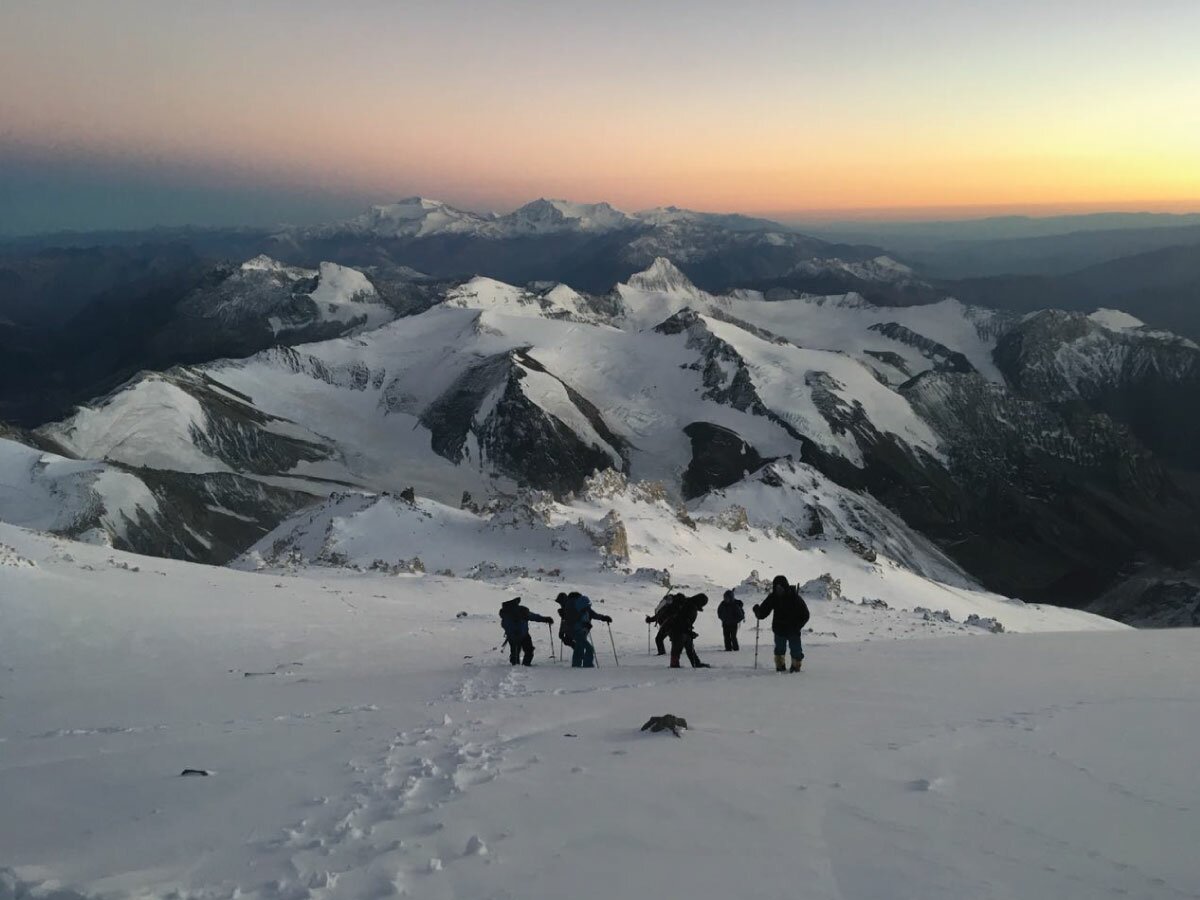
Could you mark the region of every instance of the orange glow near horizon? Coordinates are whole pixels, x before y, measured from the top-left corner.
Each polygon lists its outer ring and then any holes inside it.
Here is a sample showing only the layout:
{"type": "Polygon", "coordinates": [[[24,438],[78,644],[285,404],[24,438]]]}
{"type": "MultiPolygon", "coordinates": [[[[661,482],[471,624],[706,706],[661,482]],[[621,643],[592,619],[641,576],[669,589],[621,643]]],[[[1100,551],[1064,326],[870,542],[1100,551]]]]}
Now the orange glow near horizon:
{"type": "MultiPolygon", "coordinates": [[[[629,210],[665,204],[787,217],[895,217],[973,211],[1196,210],[1200,196],[1200,62],[1189,37],[1200,32],[1200,5],[1170,4],[1173,14],[1107,23],[1078,17],[1083,4],[1063,3],[1071,14],[1049,15],[1032,3],[1027,32],[989,14],[937,9],[943,19],[911,46],[881,28],[842,53],[786,40],[815,25],[853,35],[851,26],[819,6],[765,2],[774,17],[721,11],[708,26],[681,19],[665,40],[628,31],[567,0],[577,18],[521,0],[513,6],[537,15],[539,43],[520,30],[525,20],[494,20],[495,33],[464,29],[443,7],[467,7],[487,19],[486,5],[353,3],[344,17],[304,3],[218,11],[200,5],[128,1],[111,4],[15,6],[0,13],[0,26],[19,36],[0,58],[0,147],[121,163],[133,168],[173,167],[202,182],[256,181],[374,196],[381,202],[417,192],[469,208],[507,209],[540,195],[610,203],[629,210]],[[958,41],[937,43],[939,28],[958,41]]],[[[882,2],[858,0],[850,6],[890,16],[882,2]]]]}

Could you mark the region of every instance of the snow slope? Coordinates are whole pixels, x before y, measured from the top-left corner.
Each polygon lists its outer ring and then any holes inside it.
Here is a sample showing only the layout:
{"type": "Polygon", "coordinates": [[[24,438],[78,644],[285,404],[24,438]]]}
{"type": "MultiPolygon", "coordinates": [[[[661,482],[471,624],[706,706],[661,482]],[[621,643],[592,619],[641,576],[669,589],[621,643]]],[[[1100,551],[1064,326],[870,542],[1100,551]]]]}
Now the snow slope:
{"type": "MultiPolygon", "coordinates": [[[[571,670],[551,661],[541,632],[536,668],[512,671],[496,652],[498,603],[518,592],[543,613],[559,584],[522,578],[509,583],[312,569],[293,575],[247,573],[137,557],[52,539],[5,525],[0,527],[0,797],[0,897],[429,898],[793,897],[847,900],[887,897],[1188,897],[1200,882],[1192,844],[1200,813],[1191,749],[1198,740],[1195,631],[998,635],[841,601],[816,601],[804,672],[794,677],[753,669],[753,635],[743,628],[741,653],[718,652],[712,609],[701,616],[699,651],[714,669],[670,671],[644,651],[643,619],[662,589],[608,572],[577,582],[613,616],[619,667],[601,631],[599,670],[571,670]],[[688,719],[684,738],[639,733],[647,717],[670,712],[688,719]],[[178,777],[184,767],[212,771],[210,777],[178,777]]],[[[1080,628],[1104,621],[1066,612],[1080,628]]]]}
{"type": "MultiPolygon", "coordinates": [[[[656,583],[662,579],[719,597],[726,587],[744,583],[751,592],[763,587],[750,573],[789,573],[798,585],[826,575],[838,584],[834,592],[852,601],[882,600],[893,614],[872,610],[866,618],[908,614],[920,608],[949,613],[944,624],[965,623],[972,615],[1012,631],[1112,627],[1107,620],[1056,607],[1027,604],[983,591],[933,546],[876,503],[833,485],[808,466],[778,462],[768,470],[785,483],[783,490],[768,489],[762,478],[705,497],[685,511],[672,504],[661,484],[631,483],[612,471],[595,475],[570,503],[559,503],[543,492],[528,492],[483,510],[455,509],[422,497],[409,501],[386,495],[338,494],[318,507],[300,512],[263,538],[234,565],[240,569],[291,572],[332,568],[359,571],[427,572],[502,582],[532,577],[559,582],[656,583]],[[806,537],[812,517],[827,524],[820,537],[806,537]],[[880,548],[870,560],[852,543],[880,548]]],[[[842,627],[855,628],[864,615],[857,606],[837,610],[842,627]]],[[[814,585],[806,594],[818,598],[827,591],[814,585]]]]}
{"type": "Polygon", "coordinates": [[[127,538],[129,525],[145,516],[155,518],[163,512],[149,487],[134,475],[101,463],[73,460],[34,449],[13,441],[0,439],[0,505],[6,521],[12,524],[42,531],[70,534],[96,542],[109,543],[115,538],[127,538]]]}
{"type": "Polygon", "coordinates": [[[228,466],[204,453],[195,443],[194,434],[205,430],[207,419],[201,403],[168,378],[151,373],[130,383],[94,404],[80,407],[70,419],[53,429],[53,439],[73,454],[85,459],[109,459],[135,465],[189,472],[228,471],[228,466]]]}

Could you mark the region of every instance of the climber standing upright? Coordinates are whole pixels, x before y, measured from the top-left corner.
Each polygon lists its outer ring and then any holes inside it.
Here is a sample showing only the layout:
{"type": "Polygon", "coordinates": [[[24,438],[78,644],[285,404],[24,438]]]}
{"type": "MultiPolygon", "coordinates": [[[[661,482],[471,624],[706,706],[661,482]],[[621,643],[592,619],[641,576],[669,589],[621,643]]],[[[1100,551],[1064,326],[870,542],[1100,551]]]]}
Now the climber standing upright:
{"type": "Polygon", "coordinates": [[[725,651],[739,651],[738,632],[741,622],[745,620],[745,615],[743,602],[735,597],[733,590],[725,590],[722,600],[717,609],[717,613],[722,625],[725,651]]]}
{"type": "Polygon", "coordinates": [[[787,671],[785,652],[791,651],[791,672],[800,672],[804,656],[801,640],[801,631],[809,622],[810,612],[799,592],[783,575],[777,575],[773,581],[771,591],[761,603],[754,605],[752,609],[757,619],[761,620],[772,614],[772,628],[774,635],[774,656],[777,673],[787,671]]]}

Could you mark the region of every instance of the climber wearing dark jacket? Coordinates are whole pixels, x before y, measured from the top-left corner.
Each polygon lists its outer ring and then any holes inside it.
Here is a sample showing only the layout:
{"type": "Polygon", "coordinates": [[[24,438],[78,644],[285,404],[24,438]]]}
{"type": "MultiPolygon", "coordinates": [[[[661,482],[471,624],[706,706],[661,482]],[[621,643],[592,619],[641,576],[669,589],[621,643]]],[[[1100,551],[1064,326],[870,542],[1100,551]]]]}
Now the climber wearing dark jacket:
{"type": "Polygon", "coordinates": [[[510,653],[510,664],[516,665],[524,651],[520,663],[525,666],[530,666],[535,649],[529,631],[529,621],[552,624],[554,619],[533,613],[527,608],[521,605],[521,598],[517,597],[503,603],[500,610],[501,621],[510,653]]]}
{"type": "Polygon", "coordinates": [[[738,636],[738,631],[740,624],[745,618],[743,602],[737,599],[731,589],[724,592],[723,599],[717,609],[717,614],[722,624],[725,648],[726,651],[739,651],[738,636]]]}
{"type": "Polygon", "coordinates": [[[665,643],[669,633],[669,623],[678,602],[684,600],[685,596],[680,593],[668,593],[658,604],[653,614],[646,617],[646,623],[651,624],[658,624],[659,627],[654,639],[659,656],[666,654],[665,643]]]}
{"type": "Polygon", "coordinates": [[[689,597],[679,597],[672,607],[673,611],[666,625],[671,645],[671,656],[670,667],[679,669],[681,654],[685,652],[693,668],[707,668],[709,664],[701,663],[693,644],[696,633],[693,629],[699,612],[705,607],[708,597],[702,593],[689,597]]]}
{"type": "Polygon", "coordinates": [[[572,667],[590,668],[595,666],[594,648],[590,639],[591,624],[594,619],[611,624],[612,618],[596,611],[592,606],[590,598],[577,592],[570,592],[565,608],[569,611],[569,619],[572,630],[572,644],[573,648],[572,667]]]}
{"type": "Polygon", "coordinates": [[[791,673],[800,671],[804,655],[801,642],[801,631],[809,623],[810,613],[806,603],[794,586],[790,585],[784,576],[779,575],[774,578],[771,591],[761,603],[752,607],[754,613],[759,620],[773,614],[772,627],[775,640],[774,650],[776,670],[782,672],[787,670],[784,653],[791,649],[791,673]]]}
{"type": "Polygon", "coordinates": [[[560,624],[558,634],[561,643],[568,647],[574,648],[571,601],[567,594],[560,592],[555,600],[559,607],[560,624]]]}

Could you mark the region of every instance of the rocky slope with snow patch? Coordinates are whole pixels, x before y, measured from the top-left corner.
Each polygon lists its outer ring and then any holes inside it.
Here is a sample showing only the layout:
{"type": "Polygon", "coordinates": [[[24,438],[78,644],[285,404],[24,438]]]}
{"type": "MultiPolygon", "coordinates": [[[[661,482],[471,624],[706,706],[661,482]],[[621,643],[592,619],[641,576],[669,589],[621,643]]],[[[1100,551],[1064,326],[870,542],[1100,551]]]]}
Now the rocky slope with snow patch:
{"type": "Polygon", "coordinates": [[[0,437],[0,512],[8,523],[88,542],[150,555],[221,564],[227,562],[251,542],[257,540],[281,518],[314,501],[312,494],[273,486],[230,473],[192,474],[154,469],[129,469],[118,465],[73,459],[0,437]]]}
{"type": "MultiPolygon", "coordinates": [[[[839,488],[808,467],[789,464],[770,467],[757,480],[684,507],[675,504],[661,484],[632,482],[611,471],[590,477],[579,494],[562,503],[543,492],[523,492],[513,498],[455,508],[425,498],[353,493],[335,495],[316,508],[300,512],[266,536],[234,564],[237,569],[294,574],[332,569],[406,576],[438,575],[513,584],[523,581],[542,582],[540,593],[557,592],[560,586],[597,581],[638,586],[647,593],[688,585],[711,592],[739,584],[752,595],[766,589],[770,573],[788,573],[799,585],[820,576],[837,591],[811,586],[811,599],[858,603],[863,597],[884,602],[879,608],[911,613],[932,606],[947,613],[942,621],[964,623],[972,617],[1001,623],[1005,630],[1022,630],[1031,614],[1036,618],[1055,613],[984,591],[937,549],[876,503],[839,488]]],[[[1066,620],[1082,626],[1089,620],[1066,613],[1066,620]]]]}

